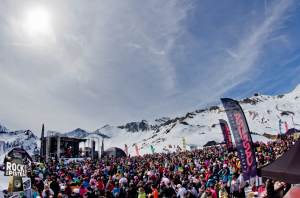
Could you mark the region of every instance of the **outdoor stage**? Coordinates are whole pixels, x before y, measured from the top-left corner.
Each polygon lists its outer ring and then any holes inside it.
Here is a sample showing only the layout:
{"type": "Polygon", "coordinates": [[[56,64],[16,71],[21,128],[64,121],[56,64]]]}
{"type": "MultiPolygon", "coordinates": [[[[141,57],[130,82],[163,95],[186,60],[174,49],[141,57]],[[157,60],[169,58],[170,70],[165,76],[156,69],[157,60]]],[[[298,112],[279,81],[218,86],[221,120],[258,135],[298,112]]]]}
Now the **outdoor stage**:
{"type": "Polygon", "coordinates": [[[101,147],[100,146],[100,137],[98,136],[91,136],[87,138],[83,138],[67,137],[62,135],[61,133],[52,131],[48,131],[46,137],[42,137],[42,151],[41,156],[45,156],[46,162],[49,162],[51,160],[60,161],[65,158],[70,159],[82,159],[88,157],[92,159],[97,159],[101,156],[100,151],[101,147]],[[80,142],[82,145],[82,141],[84,143],[83,148],[80,148],[80,142]],[[96,150],[96,141],[94,140],[97,140],[98,150],[96,150]]]}

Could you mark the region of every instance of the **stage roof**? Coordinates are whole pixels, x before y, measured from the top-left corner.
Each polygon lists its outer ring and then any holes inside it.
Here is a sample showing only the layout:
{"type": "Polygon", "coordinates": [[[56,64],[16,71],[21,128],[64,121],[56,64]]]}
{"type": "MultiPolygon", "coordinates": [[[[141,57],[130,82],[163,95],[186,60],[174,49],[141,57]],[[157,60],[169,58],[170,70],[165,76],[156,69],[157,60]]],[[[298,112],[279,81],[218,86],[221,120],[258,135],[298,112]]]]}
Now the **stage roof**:
{"type": "Polygon", "coordinates": [[[79,138],[67,137],[59,136],[61,139],[61,141],[65,141],[78,142],[82,142],[88,140],[86,139],[79,138]]]}

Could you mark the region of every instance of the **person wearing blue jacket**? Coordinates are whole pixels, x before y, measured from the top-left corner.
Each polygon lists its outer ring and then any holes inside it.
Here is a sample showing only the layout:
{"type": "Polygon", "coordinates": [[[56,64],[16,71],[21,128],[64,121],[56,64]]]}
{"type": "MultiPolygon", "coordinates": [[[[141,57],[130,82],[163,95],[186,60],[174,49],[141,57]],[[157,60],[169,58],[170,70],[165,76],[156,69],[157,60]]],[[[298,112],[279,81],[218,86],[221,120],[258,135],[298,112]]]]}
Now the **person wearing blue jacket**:
{"type": "Polygon", "coordinates": [[[222,179],[223,183],[227,183],[229,174],[230,172],[227,166],[227,164],[225,164],[223,165],[223,169],[222,169],[218,172],[219,173],[217,174],[222,176],[222,179]]]}
{"type": "Polygon", "coordinates": [[[120,194],[119,184],[117,181],[115,184],[115,188],[113,190],[113,195],[115,198],[115,194],[118,193],[120,194]]]}

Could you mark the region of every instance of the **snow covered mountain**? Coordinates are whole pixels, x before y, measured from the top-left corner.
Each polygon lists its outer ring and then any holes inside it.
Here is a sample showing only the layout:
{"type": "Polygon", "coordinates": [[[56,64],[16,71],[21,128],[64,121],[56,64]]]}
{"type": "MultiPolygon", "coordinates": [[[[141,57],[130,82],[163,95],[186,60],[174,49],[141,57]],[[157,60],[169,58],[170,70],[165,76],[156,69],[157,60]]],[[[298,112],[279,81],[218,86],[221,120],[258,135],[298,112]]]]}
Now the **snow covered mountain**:
{"type": "Polygon", "coordinates": [[[32,133],[33,132],[29,130],[9,131],[1,131],[0,129],[0,162],[2,162],[6,153],[12,148],[17,147],[21,147],[25,149],[31,156],[35,153],[39,153],[39,150],[40,142],[39,138],[32,133]]]}
{"type": "MultiPolygon", "coordinates": [[[[188,150],[190,146],[195,146],[202,147],[208,141],[214,140],[220,142],[224,139],[220,128],[218,119],[228,120],[222,104],[205,109],[200,109],[193,112],[188,112],[185,116],[173,118],[164,118],[155,120],[155,122],[147,122],[145,119],[140,122],[134,122],[119,126],[107,126],[98,130],[111,138],[105,140],[105,149],[114,146],[124,149],[124,144],[127,144],[130,155],[136,155],[134,144],[138,146],[140,154],[151,153],[150,144],[160,153],[165,147],[171,151],[175,151],[178,144],[182,149],[182,137],[185,137],[188,150]],[[173,148],[168,148],[170,144],[173,148]]],[[[239,102],[243,109],[249,125],[250,131],[253,131],[252,137],[253,141],[269,141],[269,139],[263,136],[264,133],[275,135],[279,134],[279,119],[283,122],[287,122],[288,128],[293,128],[292,120],[292,116],[294,117],[295,127],[299,128],[300,121],[298,105],[300,98],[300,84],[290,93],[283,95],[271,96],[254,93],[252,97],[241,100],[239,102]]],[[[282,125],[282,133],[286,131],[284,123],[282,125]]]]}
{"type": "MultiPolygon", "coordinates": [[[[106,125],[98,129],[93,132],[89,132],[79,128],[67,133],[59,134],[63,136],[82,138],[87,138],[96,135],[104,138],[105,149],[112,147],[117,147],[124,149],[127,144],[130,155],[136,155],[135,148],[137,144],[140,154],[151,153],[150,144],[154,147],[156,152],[161,152],[165,147],[171,151],[175,151],[178,144],[182,148],[182,137],[185,137],[188,150],[192,146],[202,147],[208,141],[214,140],[219,143],[224,139],[219,124],[219,119],[228,120],[222,104],[205,109],[201,109],[190,112],[183,116],[174,118],[164,117],[155,120],[151,122],[144,120],[137,122],[132,122],[119,126],[114,126],[106,125]],[[168,148],[170,144],[173,148],[168,148]]],[[[300,128],[299,106],[300,96],[300,84],[290,93],[283,95],[271,96],[254,93],[252,97],[241,100],[239,102],[245,113],[250,130],[254,133],[252,136],[253,141],[269,141],[269,139],[263,136],[264,133],[275,135],[279,133],[279,119],[283,122],[287,122],[288,128],[293,128],[292,117],[293,116],[296,129],[300,128]]],[[[23,146],[31,154],[36,147],[40,144],[40,140],[29,131],[23,131],[4,133],[8,130],[2,125],[0,125],[0,131],[3,130],[5,132],[0,133],[0,155],[6,152],[14,145],[23,146]]],[[[285,125],[282,123],[282,132],[285,133],[285,125]]]]}
{"type": "Polygon", "coordinates": [[[0,132],[9,132],[11,130],[8,130],[5,126],[0,123],[0,132]]]}

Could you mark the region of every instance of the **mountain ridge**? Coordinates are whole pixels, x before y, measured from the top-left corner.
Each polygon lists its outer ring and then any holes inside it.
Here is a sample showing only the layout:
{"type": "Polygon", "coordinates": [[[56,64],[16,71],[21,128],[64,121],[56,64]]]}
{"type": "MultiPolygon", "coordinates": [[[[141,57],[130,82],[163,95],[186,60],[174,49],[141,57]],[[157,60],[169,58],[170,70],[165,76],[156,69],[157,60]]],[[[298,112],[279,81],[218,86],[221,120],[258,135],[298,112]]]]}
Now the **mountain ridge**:
{"type": "MultiPolygon", "coordinates": [[[[138,146],[140,150],[140,154],[150,153],[150,145],[156,146],[157,151],[162,151],[167,146],[176,144],[182,146],[182,137],[186,137],[187,146],[191,145],[196,146],[201,146],[211,139],[220,142],[224,139],[219,126],[218,119],[228,120],[222,104],[214,105],[208,108],[195,110],[195,111],[186,113],[184,116],[172,118],[166,117],[162,117],[150,122],[144,119],[138,122],[130,122],[120,126],[114,126],[106,125],[91,132],[86,131],[80,128],[74,130],[66,133],[56,133],[62,136],[85,138],[93,137],[95,135],[105,138],[105,146],[108,147],[122,145],[126,144],[129,145],[129,153],[134,154],[135,150],[134,145],[138,146]]],[[[267,141],[269,140],[261,135],[264,133],[272,134],[274,135],[279,133],[278,124],[279,119],[287,122],[291,129],[291,116],[293,116],[295,121],[295,125],[299,126],[300,121],[297,105],[300,99],[300,84],[292,92],[285,94],[281,94],[273,96],[254,93],[252,97],[237,100],[243,109],[249,125],[250,129],[254,134],[255,140],[267,141]]],[[[0,125],[4,129],[6,126],[0,125]]]]}

